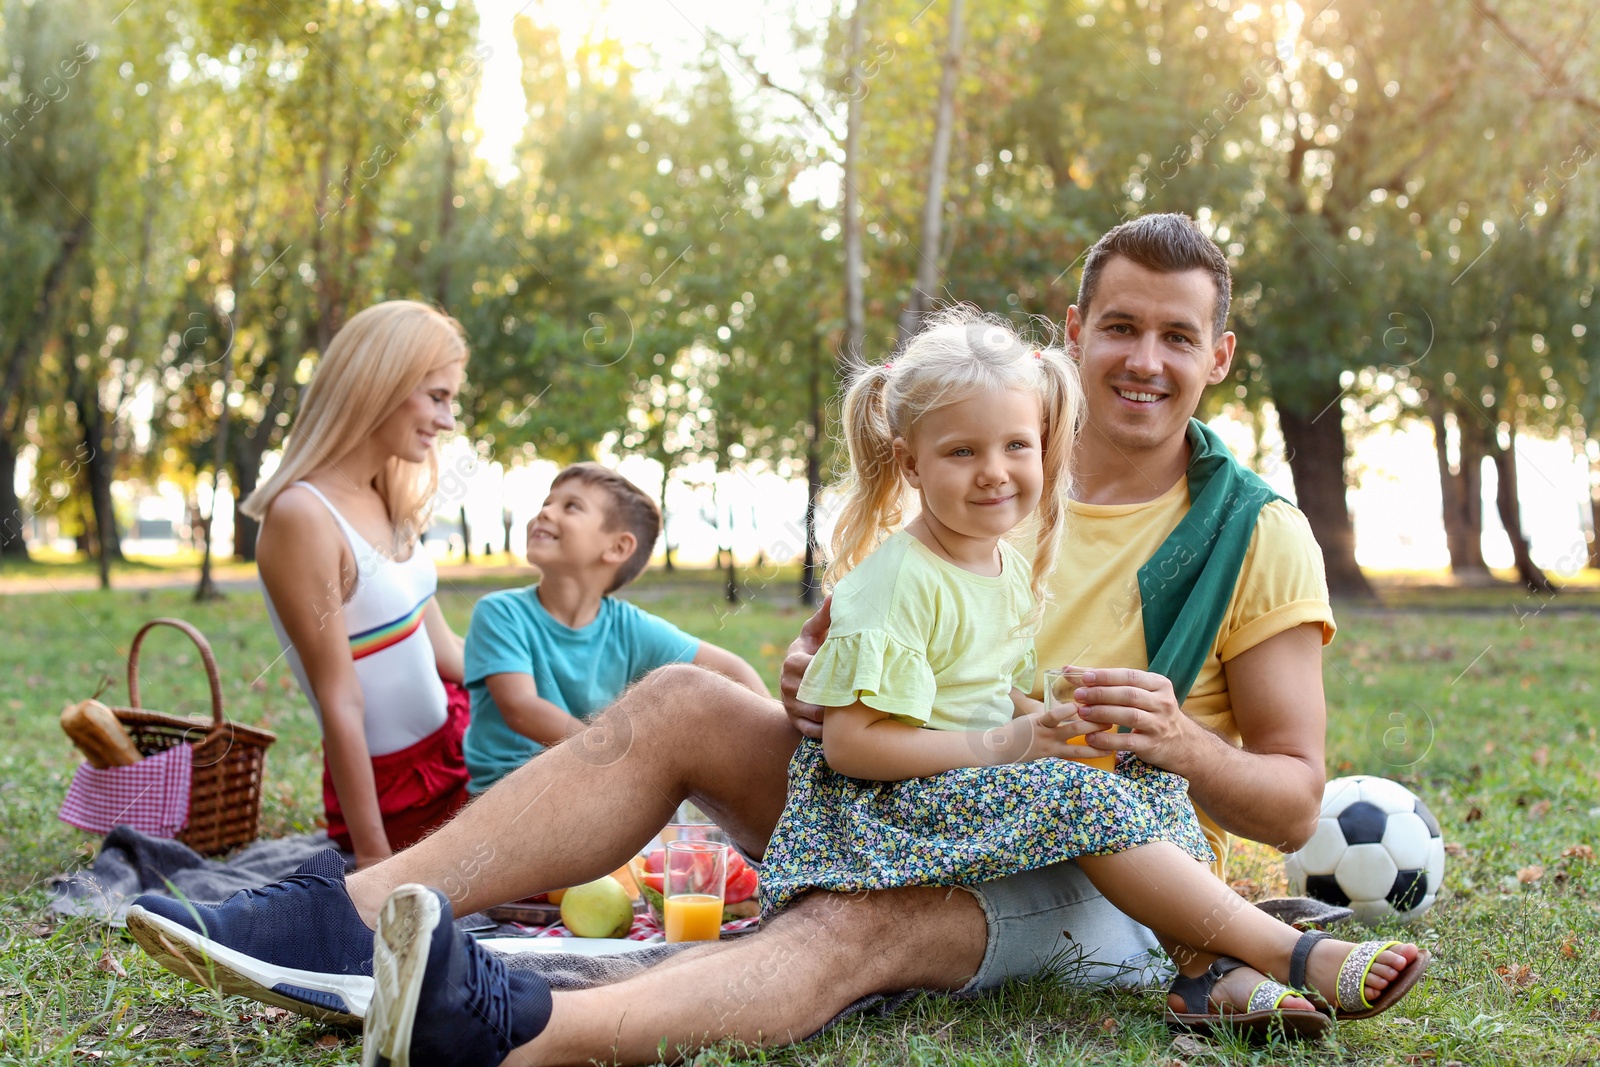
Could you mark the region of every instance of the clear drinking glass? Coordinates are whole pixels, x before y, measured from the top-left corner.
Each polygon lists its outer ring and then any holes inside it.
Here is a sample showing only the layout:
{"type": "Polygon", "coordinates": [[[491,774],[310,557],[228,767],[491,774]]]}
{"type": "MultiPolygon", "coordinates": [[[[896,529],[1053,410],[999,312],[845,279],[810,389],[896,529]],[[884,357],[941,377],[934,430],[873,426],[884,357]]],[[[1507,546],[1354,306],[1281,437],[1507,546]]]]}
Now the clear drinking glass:
{"type": "MultiPolygon", "coordinates": [[[[1060,704],[1074,704],[1073,693],[1085,684],[1084,676],[1090,668],[1067,666],[1044,670],[1044,704],[1048,710],[1060,704]]],[[[1080,761],[1110,771],[1115,765],[1115,754],[1109,753],[1104,756],[1087,758],[1080,761]]],[[[1073,744],[1086,744],[1084,735],[1071,739],[1073,744]]]]}
{"type": "Polygon", "coordinates": [[[716,940],[720,937],[729,846],[721,842],[702,840],[675,840],[667,843],[663,874],[663,915],[666,939],[669,943],[716,940]]]}

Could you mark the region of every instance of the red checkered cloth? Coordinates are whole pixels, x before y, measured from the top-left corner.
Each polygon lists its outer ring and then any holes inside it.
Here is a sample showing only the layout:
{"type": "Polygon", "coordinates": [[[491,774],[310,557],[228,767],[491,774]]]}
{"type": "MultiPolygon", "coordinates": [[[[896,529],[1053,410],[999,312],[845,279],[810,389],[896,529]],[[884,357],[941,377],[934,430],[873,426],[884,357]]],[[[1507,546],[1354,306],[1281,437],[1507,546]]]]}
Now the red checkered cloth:
{"type": "Polygon", "coordinates": [[[186,827],[189,814],[193,748],[187,744],[179,744],[131,765],[98,769],[84,763],[78,767],[58,817],[81,830],[105,834],[118,825],[126,825],[151,836],[172,838],[186,827]]]}
{"type": "MultiPolygon", "coordinates": [[[[632,927],[624,937],[629,940],[646,941],[655,939],[662,934],[662,928],[647,909],[635,915],[632,927]]],[[[562,924],[558,923],[547,926],[525,926],[529,936],[536,938],[569,938],[577,936],[562,924]]],[[[739,919],[723,924],[723,933],[737,933],[758,925],[758,918],[739,919]]]]}

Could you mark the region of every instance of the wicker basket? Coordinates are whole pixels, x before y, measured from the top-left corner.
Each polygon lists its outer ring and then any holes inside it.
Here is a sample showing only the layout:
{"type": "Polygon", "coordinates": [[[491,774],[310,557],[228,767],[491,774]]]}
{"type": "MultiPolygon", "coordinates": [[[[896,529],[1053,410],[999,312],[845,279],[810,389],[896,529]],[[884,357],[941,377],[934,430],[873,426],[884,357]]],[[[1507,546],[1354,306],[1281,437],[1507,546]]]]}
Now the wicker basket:
{"type": "Polygon", "coordinates": [[[112,707],[112,711],[129,732],[136,747],[147,757],[183,743],[194,747],[188,824],[177,838],[199,853],[213,856],[252,841],[258,836],[265,752],[276,739],[274,732],[225,720],[218,667],[213,652],[203,635],[186,621],[161,617],[145,624],[134,637],[128,658],[128,707],[112,707]],[[138,673],[140,647],[146,634],[155,626],[171,626],[185,633],[198,646],[210,685],[212,712],[211,724],[141,708],[138,673]]]}

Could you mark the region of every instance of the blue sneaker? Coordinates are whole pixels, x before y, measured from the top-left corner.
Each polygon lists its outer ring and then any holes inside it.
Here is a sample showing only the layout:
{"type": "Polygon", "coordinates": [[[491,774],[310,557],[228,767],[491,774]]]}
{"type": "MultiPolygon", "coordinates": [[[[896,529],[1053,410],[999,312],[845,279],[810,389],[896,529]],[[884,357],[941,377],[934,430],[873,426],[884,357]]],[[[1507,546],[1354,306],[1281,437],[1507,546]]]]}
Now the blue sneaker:
{"type": "Polygon", "coordinates": [[[344,887],[344,862],[337,851],[329,849],[310,858],[289,878],[260,888],[239,891],[222,903],[198,903],[150,893],[137,898],[127,911],[127,930],[149,955],[168,970],[208,988],[227,994],[237,994],[336,1024],[359,1028],[372,994],[373,935],[360,918],[344,887]]]}
{"type": "Polygon", "coordinates": [[[510,970],[468,935],[453,928],[450,902],[442,892],[411,883],[393,890],[380,911],[374,947],[374,992],[365,1022],[362,1067],[433,1067],[498,1065],[512,1050],[541,1034],[549,1020],[553,1003],[549,984],[536,973],[510,970]]]}

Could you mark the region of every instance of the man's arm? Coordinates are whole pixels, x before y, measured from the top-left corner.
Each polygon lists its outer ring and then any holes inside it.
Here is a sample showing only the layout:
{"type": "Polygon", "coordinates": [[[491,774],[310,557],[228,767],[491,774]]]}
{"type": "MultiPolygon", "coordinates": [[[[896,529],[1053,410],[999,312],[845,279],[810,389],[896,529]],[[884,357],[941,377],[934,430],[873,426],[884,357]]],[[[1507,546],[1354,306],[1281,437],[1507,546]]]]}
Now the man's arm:
{"type": "Polygon", "coordinates": [[[764,697],[770,697],[770,691],[756,670],[738,655],[702,640],[692,661],[696,665],[712,670],[727,677],[764,697]]]}
{"type": "Polygon", "coordinates": [[[1301,847],[1315,829],[1324,785],[1325,703],[1321,671],[1322,623],[1306,623],[1270,637],[1224,664],[1234,717],[1244,748],[1237,748],[1188,717],[1177,704],[1169,679],[1146,671],[1095,668],[1086,678],[1091,684],[1078,690],[1081,719],[1130,727],[1132,733],[1102,733],[1086,738],[1090,746],[1103,751],[1128,750],[1148,763],[1187,778],[1192,800],[1228,832],[1290,851],[1301,847]]]}
{"type": "Polygon", "coordinates": [[[488,675],[485,679],[489,692],[507,725],[516,732],[546,746],[552,746],[585,729],[585,723],[550,701],[539,696],[532,674],[505,672],[488,675]]]}

